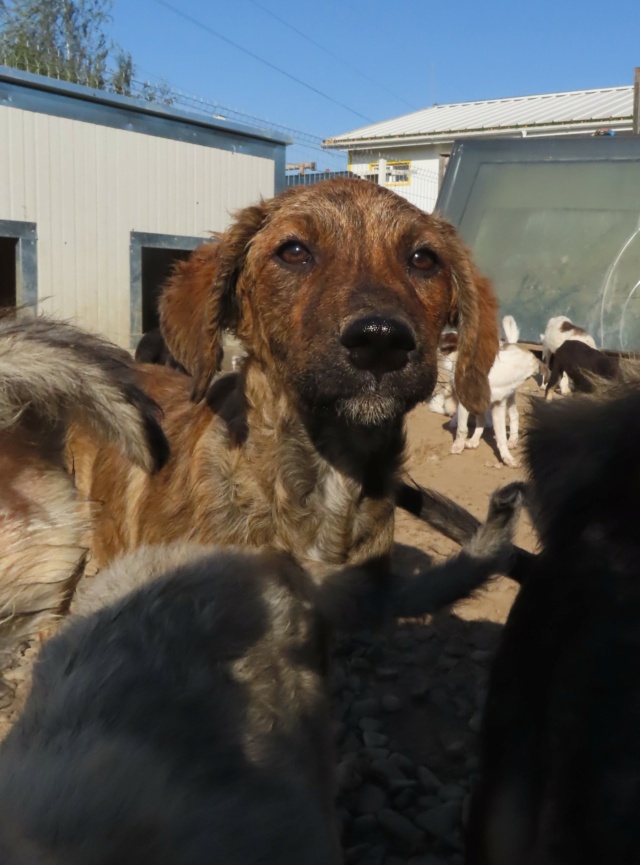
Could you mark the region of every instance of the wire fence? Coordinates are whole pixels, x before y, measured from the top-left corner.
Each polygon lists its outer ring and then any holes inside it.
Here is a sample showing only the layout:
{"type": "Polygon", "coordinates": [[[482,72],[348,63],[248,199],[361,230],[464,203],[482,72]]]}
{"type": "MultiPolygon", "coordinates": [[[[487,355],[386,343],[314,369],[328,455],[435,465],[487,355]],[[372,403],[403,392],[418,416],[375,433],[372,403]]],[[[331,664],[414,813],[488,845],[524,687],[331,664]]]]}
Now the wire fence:
{"type": "Polygon", "coordinates": [[[316,171],[286,172],[286,185],[309,185],[331,176],[349,176],[360,177],[389,187],[422,209],[431,212],[435,205],[439,187],[439,172],[399,161],[397,155],[377,153],[370,158],[375,161],[366,165],[355,165],[347,169],[348,151],[326,150],[320,136],[299,130],[223,105],[217,101],[177,89],[162,81],[141,80],[133,76],[133,69],[106,67],[101,71],[80,68],[59,55],[40,51],[38,47],[25,43],[17,53],[14,45],[8,52],[0,45],[0,64],[14,67],[32,73],[142,100],[185,109],[211,119],[241,123],[269,132],[280,132],[295,142],[287,149],[288,164],[320,163],[324,167],[316,171]]]}
{"type": "Polygon", "coordinates": [[[303,131],[223,105],[219,102],[175,88],[163,81],[158,82],[136,78],[130,69],[108,67],[101,71],[80,68],[57,54],[40,51],[39,47],[24,43],[18,50],[15,45],[8,49],[0,46],[0,64],[20,69],[27,72],[139,99],[185,109],[218,120],[227,120],[244,124],[267,131],[282,133],[293,140],[288,153],[290,161],[300,162],[310,157],[317,159],[321,153],[323,161],[334,170],[346,170],[347,151],[327,151],[322,146],[323,139],[319,136],[303,131]]]}
{"type": "Polygon", "coordinates": [[[286,182],[287,186],[311,185],[326,179],[338,176],[358,178],[388,187],[420,208],[428,212],[433,212],[439,191],[440,179],[439,172],[390,159],[384,161],[384,157],[378,157],[378,162],[371,165],[353,166],[352,170],[336,171],[293,171],[287,173],[286,182]]]}
{"type": "Polygon", "coordinates": [[[410,186],[407,196],[412,202],[425,211],[430,212],[434,210],[440,186],[440,175],[438,170],[431,170],[419,167],[411,167],[408,172],[410,180],[410,186]]]}
{"type": "Polygon", "coordinates": [[[327,170],[319,172],[315,171],[302,173],[298,171],[288,172],[286,176],[286,187],[305,185],[303,186],[313,185],[323,180],[339,177],[344,177],[357,178],[359,176],[348,170],[341,170],[335,171],[327,170]]]}

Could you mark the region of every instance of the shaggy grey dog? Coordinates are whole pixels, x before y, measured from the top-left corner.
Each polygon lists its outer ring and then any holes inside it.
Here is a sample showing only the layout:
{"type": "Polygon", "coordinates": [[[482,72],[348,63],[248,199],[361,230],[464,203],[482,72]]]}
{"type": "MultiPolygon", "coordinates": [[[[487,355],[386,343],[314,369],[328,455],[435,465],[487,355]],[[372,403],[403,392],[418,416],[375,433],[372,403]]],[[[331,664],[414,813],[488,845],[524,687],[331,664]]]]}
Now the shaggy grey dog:
{"type": "Polygon", "coordinates": [[[494,494],[487,521],[457,557],[414,579],[401,580],[371,566],[344,569],[319,585],[285,554],[218,551],[192,545],[141,549],[84,585],[73,610],[85,612],[45,645],[35,668],[33,689],[23,713],[0,749],[0,848],[3,865],[199,865],[337,865],[341,858],[335,822],[330,707],[327,692],[329,635],[332,629],[377,625],[394,616],[426,614],[469,593],[491,573],[507,568],[513,530],[521,499],[521,485],[515,484],[494,494]]]}

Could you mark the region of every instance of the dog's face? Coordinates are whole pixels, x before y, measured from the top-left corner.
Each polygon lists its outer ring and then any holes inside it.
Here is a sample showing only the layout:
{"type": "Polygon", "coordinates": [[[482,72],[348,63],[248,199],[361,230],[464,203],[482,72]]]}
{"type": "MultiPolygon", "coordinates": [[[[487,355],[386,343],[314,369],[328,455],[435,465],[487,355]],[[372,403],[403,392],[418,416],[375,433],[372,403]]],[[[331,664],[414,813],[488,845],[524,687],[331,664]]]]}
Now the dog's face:
{"type": "Polygon", "coordinates": [[[172,352],[196,376],[195,393],[200,398],[219,362],[220,332],[227,327],[235,332],[251,356],[282,381],[304,411],[338,413],[352,424],[375,425],[393,421],[431,394],[436,380],[436,351],[441,332],[447,323],[457,324],[460,335],[457,388],[472,410],[488,403],[487,375],[498,348],[495,301],[489,284],[479,276],[453,228],[441,218],[427,215],[387,189],[363,181],[335,180],[288,191],[272,200],[240,212],[230,230],[200,258],[208,260],[208,288],[193,291],[196,275],[191,261],[179,266],[161,301],[162,329],[172,352]],[[187,296],[193,305],[191,314],[183,312],[187,296]]]}

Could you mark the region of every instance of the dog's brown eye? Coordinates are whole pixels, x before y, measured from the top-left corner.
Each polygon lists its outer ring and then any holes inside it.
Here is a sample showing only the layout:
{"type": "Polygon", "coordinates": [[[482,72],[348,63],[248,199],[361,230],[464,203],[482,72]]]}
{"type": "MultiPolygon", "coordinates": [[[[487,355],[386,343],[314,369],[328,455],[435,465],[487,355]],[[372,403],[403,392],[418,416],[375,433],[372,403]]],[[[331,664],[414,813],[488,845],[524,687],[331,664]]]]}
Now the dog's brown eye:
{"type": "Polygon", "coordinates": [[[281,259],[284,263],[291,265],[304,265],[312,262],[312,255],[308,248],[298,241],[288,241],[279,248],[276,253],[277,257],[281,259]]]}
{"type": "Polygon", "coordinates": [[[413,253],[410,259],[410,264],[412,268],[419,271],[423,275],[432,276],[440,269],[440,263],[436,254],[431,250],[427,248],[420,248],[413,253]]]}

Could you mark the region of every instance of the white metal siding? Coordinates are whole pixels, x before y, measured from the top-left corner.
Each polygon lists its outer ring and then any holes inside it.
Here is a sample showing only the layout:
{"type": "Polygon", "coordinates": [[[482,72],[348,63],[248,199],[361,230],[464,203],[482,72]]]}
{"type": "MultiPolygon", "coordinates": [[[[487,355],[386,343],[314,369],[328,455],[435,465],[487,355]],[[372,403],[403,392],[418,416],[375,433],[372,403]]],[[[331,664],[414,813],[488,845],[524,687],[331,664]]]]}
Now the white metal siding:
{"type": "Polygon", "coordinates": [[[176,235],[207,237],[209,231],[223,230],[228,224],[230,213],[261,198],[274,195],[274,160],[7,107],[0,105],[0,139],[5,156],[0,160],[0,219],[36,222],[38,241],[38,293],[41,311],[75,321],[85,327],[105,334],[122,345],[129,346],[130,308],[130,277],[129,240],[131,231],[176,235]]]}
{"type": "Polygon", "coordinates": [[[370,164],[378,162],[379,157],[385,158],[388,162],[397,161],[410,161],[409,185],[389,185],[391,189],[425,211],[431,212],[435,205],[438,193],[439,179],[440,152],[448,151],[448,147],[432,146],[394,148],[389,146],[380,152],[373,149],[367,151],[355,150],[350,153],[350,169],[355,174],[361,175],[371,174],[370,164]]]}

